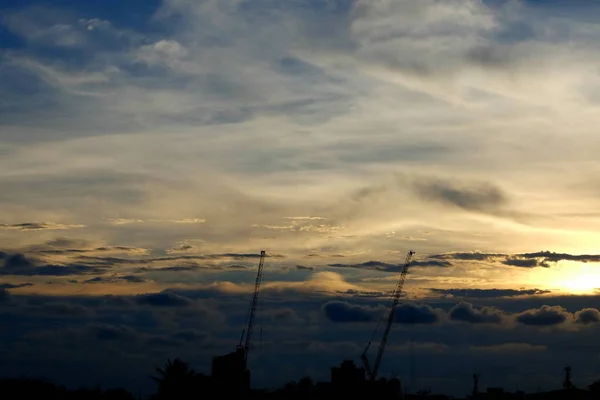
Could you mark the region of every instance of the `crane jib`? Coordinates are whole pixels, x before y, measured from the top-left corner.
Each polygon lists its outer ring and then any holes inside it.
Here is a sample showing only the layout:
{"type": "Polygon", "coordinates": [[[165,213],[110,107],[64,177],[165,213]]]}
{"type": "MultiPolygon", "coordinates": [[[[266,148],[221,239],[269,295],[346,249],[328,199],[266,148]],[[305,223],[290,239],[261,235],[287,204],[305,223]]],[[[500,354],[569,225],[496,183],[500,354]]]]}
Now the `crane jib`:
{"type": "Polygon", "coordinates": [[[237,347],[242,347],[242,342],[243,342],[244,356],[246,360],[250,348],[251,342],[251,337],[253,329],[255,316],[258,303],[258,299],[260,290],[260,286],[262,279],[262,275],[266,253],[265,251],[261,251],[259,264],[254,288],[253,295],[251,301],[248,317],[247,327],[243,330],[241,339],[240,340],[240,345],[237,347]],[[244,338],[244,332],[245,334],[245,341],[243,341],[244,338]]]}
{"type": "Polygon", "coordinates": [[[370,340],[361,356],[369,380],[373,381],[377,379],[378,371],[380,366],[394,318],[395,313],[401,294],[408,270],[412,257],[415,253],[411,250],[407,255],[401,272],[400,277],[392,296],[392,303],[389,308],[389,312],[386,327],[379,346],[375,362],[372,369],[371,367],[366,354],[370,346],[371,342],[370,340]]]}

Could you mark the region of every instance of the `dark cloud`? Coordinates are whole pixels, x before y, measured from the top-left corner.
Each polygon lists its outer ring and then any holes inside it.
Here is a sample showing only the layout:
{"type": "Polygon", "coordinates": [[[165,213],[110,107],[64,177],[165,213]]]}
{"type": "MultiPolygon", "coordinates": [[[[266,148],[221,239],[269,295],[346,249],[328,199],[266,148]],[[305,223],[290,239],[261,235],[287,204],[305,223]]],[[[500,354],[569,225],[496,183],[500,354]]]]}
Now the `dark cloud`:
{"type": "Polygon", "coordinates": [[[75,225],[63,224],[40,222],[33,222],[29,223],[9,224],[0,224],[0,228],[10,229],[14,229],[22,231],[41,230],[62,230],[85,227],[82,225],[75,225]]]}
{"type": "MultiPolygon", "coordinates": [[[[183,356],[199,371],[210,371],[210,361],[213,356],[230,352],[237,344],[246,319],[249,294],[229,294],[213,289],[173,290],[136,296],[53,296],[13,295],[9,307],[0,306],[0,326],[11,326],[10,330],[0,330],[0,339],[6,346],[7,367],[0,366],[0,374],[9,372],[37,374],[53,379],[52,371],[63,371],[56,375],[57,381],[80,385],[79,374],[68,374],[67,368],[81,369],[88,364],[87,370],[95,378],[103,376],[108,385],[121,375],[125,381],[139,376],[142,383],[133,382],[144,390],[146,377],[168,357],[183,356]],[[116,355],[120,356],[118,366],[113,362],[116,355]]],[[[327,296],[313,293],[309,295],[277,296],[264,292],[257,316],[256,346],[260,346],[260,360],[252,361],[252,372],[257,386],[278,385],[306,374],[317,380],[328,379],[329,367],[338,364],[345,357],[358,356],[383,313],[382,299],[356,296],[350,301],[333,300],[327,296]],[[280,370],[282,353],[295,369],[280,370]]],[[[396,323],[410,324],[423,373],[422,378],[438,390],[446,390],[446,384],[435,380],[436,375],[452,376],[438,368],[459,356],[467,363],[484,363],[492,368],[496,362],[517,367],[529,359],[512,351],[510,360],[502,358],[509,343],[524,343],[546,348],[556,352],[573,335],[570,329],[557,329],[540,336],[535,330],[514,329],[509,323],[499,330],[493,312],[485,312],[485,306],[444,301],[419,304],[407,302],[398,305],[396,323]],[[487,351],[480,360],[476,358],[481,352],[464,352],[464,337],[473,348],[499,349],[492,358],[487,351]],[[463,324],[449,323],[461,319],[463,324]],[[474,330],[473,325],[486,325],[474,330]],[[444,350],[428,351],[428,347],[444,350]]],[[[599,324],[593,323],[598,311],[580,309],[580,326],[578,339],[572,346],[595,346],[599,324]]],[[[390,368],[397,368],[408,350],[404,335],[399,328],[392,337],[386,358],[390,368]]],[[[524,312],[504,312],[508,320],[524,312]]],[[[457,379],[462,389],[464,371],[457,379]]]]}
{"type": "Polygon", "coordinates": [[[590,262],[600,262],[600,255],[574,255],[563,253],[556,253],[548,251],[539,251],[541,252],[514,254],[493,253],[473,252],[461,252],[438,254],[429,256],[430,259],[445,260],[480,261],[491,262],[499,262],[506,265],[525,268],[544,267],[550,267],[550,263],[555,263],[561,261],[571,261],[587,263],[590,262]]]}
{"type": "Polygon", "coordinates": [[[6,270],[20,269],[22,268],[26,269],[35,267],[34,264],[23,254],[18,253],[16,254],[8,255],[5,259],[3,267],[6,270]]]}
{"type": "Polygon", "coordinates": [[[579,311],[575,313],[575,322],[582,324],[592,324],[600,322],[600,310],[593,308],[587,308],[579,311]]]}
{"type": "Polygon", "coordinates": [[[322,311],[327,319],[333,322],[351,323],[354,322],[368,322],[375,321],[381,314],[381,310],[365,306],[350,303],[343,301],[332,301],[325,303],[322,307],[322,311]]]}
{"type": "Polygon", "coordinates": [[[50,248],[38,246],[34,246],[27,249],[32,252],[40,254],[57,255],[82,254],[91,253],[134,253],[143,254],[148,250],[140,248],[124,246],[106,246],[90,248],[50,248]]]}
{"type": "Polygon", "coordinates": [[[193,304],[193,300],[178,294],[170,292],[162,292],[160,293],[145,294],[136,296],[136,300],[138,304],[145,305],[164,307],[180,307],[189,306],[193,304]]]}
{"type": "Polygon", "coordinates": [[[510,266],[520,267],[525,268],[545,267],[547,268],[551,266],[544,261],[541,261],[537,259],[510,258],[509,258],[501,262],[504,264],[510,266]]]}
{"type": "Polygon", "coordinates": [[[94,337],[100,340],[108,340],[129,341],[137,337],[137,333],[132,328],[125,326],[117,326],[105,324],[100,325],[93,325],[88,328],[92,333],[94,337]]]}
{"type": "Polygon", "coordinates": [[[281,309],[270,310],[266,311],[261,314],[261,318],[268,318],[272,323],[279,324],[297,324],[305,322],[293,309],[289,308],[285,308],[281,309]]]}
{"type": "Polygon", "coordinates": [[[5,302],[9,301],[11,297],[9,291],[4,288],[0,287],[0,303],[5,302]]]}
{"type": "MultiPolygon", "coordinates": [[[[333,322],[371,322],[375,321],[382,316],[383,308],[354,304],[348,302],[335,300],[328,302],[323,305],[322,310],[327,319],[333,322]]],[[[424,324],[429,324],[438,322],[440,318],[437,312],[427,304],[416,304],[410,303],[403,303],[398,306],[394,315],[394,322],[399,323],[424,324]]]]}
{"type": "Polygon", "coordinates": [[[586,263],[591,262],[600,262],[600,255],[575,255],[564,253],[558,253],[547,251],[540,251],[542,252],[518,254],[518,256],[522,258],[542,258],[546,262],[570,261],[574,261],[586,263]]]}
{"type": "Polygon", "coordinates": [[[431,288],[429,289],[432,293],[456,297],[471,298],[491,298],[512,297],[532,295],[538,295],[552,293],[548,290],[530,289],[519,289],[521,290],[513,289],[459,289],[455,288],[451,289],[445,289],[431,288]]]}
{"type": "Polygon", "coordinates": [[[187,329],[185,330],[181,330],[174,333],[173,336],[174,338],[183,340],[189,342],[203,342],[207,340],[209,336],[207,333],[198,331],[193,329],[187,329]]]}
{"type": "MultiPolygon", "coordinates": [[[[107,257],[89,256],[83,255],[76,258],[88,265],[95,265],[99,266],[104,265],[108,266],[121,265],[149,265],[157,263],[176,262],[191,262],[200,260],[223,261],[240,261],[251,260],[260,258],[260,254],[248,253],[249,254],[237,253],[225,253],[221,254],[195,255],[182,255],[162,257],[148,257],[132,259],[132,258],[107,257]]],[[[277,258],[284,258],[284,255],[274,254],[266,254],[266,257],[277,258]]]]}
{"type": "Polygon", "coordinates": [[[5,257],[3,266],[0,269],[0,275],[19,276],[63,276],[87,274],[100,274],[105,272],[105,268],[99,268],[94,266],[74,264],[60,265],[36,265],[37,260],[32,260],[20,253],[16,253],[5,257]]]}
{"type": "Polygon", "coordinates": [[[175,272],[190,271],[200,268],[198,265],[179,265],[181,266],[176,266],[157,268],[150,269],[148,268],[141,268],[137,271],[141,272],[154,271],[175,272]]]}
{"type": "Polygon", "coordinates": [[[33,310],[47,316],[56,316],[77,317],[88,316],[94,313],[90,308],[77,304],[73,304],[66,302],[58,302],[54,303],[43,304],[33,310]]]}
{"type": "Polygon", "coordinates": [[[506,256],[502,254],[497,254],[477,252],[455,252],[451,253],[438,254],[429,256],[429,258],[434,259],[450,259],[455,260],[484,261],[488,261],[493,258],[506,256]]]}
{"type": "Polygon", "coordinates": [[[562,324],[567,321],[569,314],[563,307],[557,306],[549,306],[545,305],[538,309],[528,310],[517,315],[516,320],[524,325],[543,326],[550,326],[562,324]]]}
{"type": "Polygon", "coordinates": [[[496,210],[507,203],[506,195],[498,188],[488,183],[464,184],[434,179],[422,179],[415,182],[413,187],[417,194],[422,198],[426,200],[433,201],[471,211],[484,211],[496,210]]]}
{"type": "Polygon", "coordinates": [[[314,269],[315,268],[310,266],[296,265],[295,269],[296,268],[298,270],[309,271],[313,271],[314,269]]]}
{"type": "Polygon", "coordinates": [[[34,285],[31,283],[12,284],[10,284],[12,283],[0,283],[0,289],[13,289],[32,286],[34,285]]]}
{"type": "MultiPolygon", "coordinates": [[[[328,267],[341,268],[349,268],[380,271],[385,272],[401,272],[404,268],[403,264],[391,264],[379,261],[369,261],[359,264],[343,264],[339,263],[329,264],[328,267]]],[[[451,263],[447,261],[433,260],[427,260],[423,261],[412,261],[410,265],[413,267],[452,267],[451,263]]]]}
{"type": "Polygon", "coordinates": [[[498,309],[490,307],[474,308],[472,304],[464,302],[460,302],[451,309],[448,314],[451,320],[456,321],[468,322],[476,324],[483,323],[498,324],[502,322],[504,318],[504,313],[498,309]]]}
{"type": "Polygon", "coordinates": [[[97,283],[114,283],[122,281],[134,283],[138,283],[145,282],[146,280],[136,275],[126,275],[124,276],[100,276],[83,281],[82,283],[92,284],[97,283]]]}
{"type": "Polygon", "coordinates": [[[440,316],[432,307],[426,304],[417,304],[410,302],[406,303],[403,303],[398,306],[394,315],[394,322],[400,323],[419,324],[432,324],[440,321],[440,316]]]}

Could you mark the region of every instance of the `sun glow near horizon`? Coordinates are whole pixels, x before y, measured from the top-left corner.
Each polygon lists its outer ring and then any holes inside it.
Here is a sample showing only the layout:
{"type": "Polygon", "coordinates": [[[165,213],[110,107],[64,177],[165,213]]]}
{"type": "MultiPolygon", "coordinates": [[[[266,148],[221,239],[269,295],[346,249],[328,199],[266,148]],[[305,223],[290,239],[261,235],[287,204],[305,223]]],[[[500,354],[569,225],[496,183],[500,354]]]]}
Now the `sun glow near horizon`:
{"type": "Polygon", "coordinates": [[[540,289],[557,290],[566,294],[576,294],[580,295],[587,294],[593,294],[600,290],[600,263],[584,263],[569,261],[560,261],[557,265],[546,270],[542,274],[538,271],[532,271],[530,278],[530,283],[535,283],[540,289]]]}

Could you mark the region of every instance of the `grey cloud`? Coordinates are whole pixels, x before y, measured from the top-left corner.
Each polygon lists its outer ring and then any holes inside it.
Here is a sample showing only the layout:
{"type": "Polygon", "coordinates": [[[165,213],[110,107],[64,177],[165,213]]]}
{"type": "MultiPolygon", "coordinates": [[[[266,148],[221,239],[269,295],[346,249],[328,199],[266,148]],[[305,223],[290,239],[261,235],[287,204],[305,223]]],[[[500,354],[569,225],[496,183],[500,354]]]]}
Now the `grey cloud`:
{"type": "Polygon", "coordinates": [[[125,326],[117,326],[105,324],[100,325],[93,325],[88,328],[95,337],[100,340],[104,340],[127,341],[132,340],[137,337],[137,333],[132,328],[125,326]]]}
{"type": "Polygon", "coordinates": [[[37,265],[38,261],[30,259],[20,252],[6,256],[3,264],[0,268],[0,275],[17,276],[34,276],[38,275],[55,276],[62,276],[88,274],[95,273],[99,274],[105,272],[105,269],[92,266],[76,264],[58,265],[45,264],[37,265]]]}
{"type": "MultiPolygon", "coordinates": [[[[116,265],[120,264],[129,265],[149,264],[161,262],[193,261],[196,260],[209,260],[220,261],[235,260],[239,261],[257,259],[261,258],[259,253],[248,253],[244,254],[236,253],[225,253],[221,254],[195,255],[183,255],[163,257],[149,257],[136,259],[132,259],[112,257],[82,256],[77,257],[79,260],[98,263],[97,265],[116,265]]],[[[267,253],[266,258],[276,258],[280,259],[285,257],[280,254],[267,253]]]]}
{"type": "Polygon", "coordinates": [[[419,324],[432,324],[440,321],[440,314],[429,305],[425,304],[416,304],[408,301],[407,303],[403,303],[398,306],[394,315],[394,322],[400,323],[419,324]]]}
{"type": "Polygon", "coordinates": [[[47,264],[38,265],[24,255],[19,253],[15,253],[5,258],[3,266],[0,269],[0,275],[19,276],[66,276],[71,275],[94,274],[92,273],[100,274],[105,272],[107,268],[102,268],[80,264],[55,265],[47,264]]]}
{"type": "MultiPolygon", "coordinates": [[[[395,316],[395,322],[402,323],[429,324],[447,321],[465,322],[471,324],[484,324],[499,325],[514,319],[519,324],[536,327],[556,326],[572,322],[584,325],[590,325],[600,322],[600,310],[593,308],[588,308],[572,313],[559,306],[551,306],[545,305],[539,308],[529,309],[515,313],[511,313],[497,307],[489,306],[475,306],[471,303],[462,301],[446,310],[434,308],[428,304],[417,304],[410,302],[401,303],[398,307],[395,316]]],[[[352,303],[345,301],[336,300],[325,303],[322,307],[322,312],[329,321],[343,323],[361,323],[378,321],[384,310],[381,306],[372,306],[364,304],[352,303]]]]}
{"type": "Polygon", "coordinates": [[[26,287],[32,286],[35,284],[29,283],[14,284],[8,283],[0,283],[0,289],[12,289],[26,287]]]}
{"type": "Polygon", "coordinates": [[[24,254],[18,253],[7,256],[6,259],[5,257],[3,268],[9,270],[24,268],[23,269],[33,268],[34,265],[24,254]]]}
{"type": "Polygon", "coordinates": [[[10,229],[14,229],[22,231],[43,230],[64,230],[78,228],[82,228],[86,225],[66,224],[62,224],[47,222],[32,222],[30,223],[8,224],[0,224],[0,228],[10,229]]]}
{"type": "Polygon", "coordinates": [[[147,281],[139,276],[133,275],[125,275],[123,276],[100,276],[83,281],[82,283],[90,284],[99,283],[113,283],[117,282],[122,281],[133,283],[139,283],[147,281]]]}
{"type": "Polygon", "coordinates": [[[174,333],[173,337],[177,339],[181,339],[188,342],[202,342],[206,341],[210,336],[204,332],[202,332],[192,329],[184,329],[186,330],[181,330],[174,333]]]}
{"type": "Polygon", "coordinates": [[[465,253],[458,252],[454,253],[448,253],[442,254],[432,255],[428,258],[441,259],[468,260],[487,261],[496,257],[501,257],[505,255],[501,254],[486,253],[476,252],[469,252],[465,253]]]}
{"type": "Polygon", "coordinates": [[[304,322],[293,309],[289,308],[279,309],[271,310],[264,312],[261,317],[265,317],[269,319],[272,323],[279,324],[298,324],[304,322]]]}
{"type": "MultiPolygon", "coordinates": [[[[322,310],[327,319],[333,322],[343,322],[350,323],[375,321],[382,315],[383,309],[380,307],[372,307],[361,305],[353,304],[343,301],[336,301],[326,302],[322,307],[322,310]]],[[[398,306],[394,315],[394,323],[429,324],[439,322],[439,314],[428,305],[424,304],[403,303],[398,306]]]]}
{"type": "Polygon", "coordinates": [[[509,297],[526,296],[547,294],[552,292],[548,290],[530,289],[457,289],[459,288],[447,289],[431,288],[429,289],[432,293],[444,295],[449,295],[454,297],[473,298],[496,298],[509,297]]]}
{"type": "MultiPolygon", "coordinates": [[[[328,265],[329,267],[342,268],[349,268],[380,271],[385,272],[400,272],[403,268],[403,264],[391,264],[379,261],[370,261],[358,264],[345,264],[337,263],[328,265]]],[[[449,261],[431,260],[426,260],[422,261],[411,261],[411,267],[443,267],[441,268],[451,267],[452,265],[449,261]]]]}
{"type": "Polygon", "coordinates": [[[448,314],[451,320],[467,322],[476,324],[483,323],[500,324],[504,318],[504,313],[498,309],[490,307],[483,307],[478,309],[474,308],[472,304],[464,302],[460,302],[451,309],[448,314]]]}
{"type": "Polygon", "coordinates": [[[536,259],[510,258],[501,262],[504,264],[510,266],[520,267],[525,268],[546,267],[550,267],[550,265],[543,261],[540,261],[536,259]]]}
{"type": "Polygon", "coordinates": [[[322,311],[329,320],[333,322],[351,323],[356,322],[368,322],[375,321],[377,317],[382,313],[376,309],[341,301],[331,301],[326,303],[322,307],[322,311]]]}
{"type": "Polygon", "coordinates": [[[314,269],[315,268],[310,266],[296,265],[296,269],[298,270],[305,271],[313,271],[314,269]]]}
{"type": "Polygon", "coordinates": [[[178,294],[173,293],[169,292],[160,292],[162,293],[157,293],[138,295],[135,300],[136,300],[138,304],[162,307],[183,307],[192,305],[194,303],[191,299],[178,294]]]}
{"type": "Polygon", "coordinates": [[[473,252],[461,253],[462,252],[440,254],[428,256],[430,259],[447,260],[479,261],[492,262],[499,262],[505,265],[527,268],[544,267],[546,268],[551,266],[550,263],[555,263],[561,261],[572,261],[585,263],[592,262],[600,262],[600,255],[589,254],[587,255],[575,255],[564,253],[556,253],[548,251],[539,251],[541,252],[513,254],[473,252]]]}
{"type": "Polygon", "coordinates": [[[579,311],[574,314],[575,320],[576,323],[585,324],[592,324],[600,322],[600,310],[593,308],[587,308],[579,311]]]}
{"type": "Polygon", "coordinates": [[[63,303],[57,302],[59,303],[52,303],[40,305],[42,306],[37,309],[44,315],[54,315],[72,317],[76,317],[87,316],[91,315],[93,311],[86,307],[81,305],[75,304],[63,303]]]}
{"type": "Polygon", "coordinates": [[[508,200],[503,191],[496,187],[488,183],[464,184],[449,181],[428,179],[430,180],[419,180],[414,183],[414,188],[417,194],[423,199],[433,201],[471,211],[495,211],[507,204],[508,200]]]}
{"type": "Polygon", "coordinates": [[[517,315],[516,320],[524,325],[543,326],[550,326],[562,324],[567,321],[569,314],[564,308],[557,306],[549,306],[545,305],[538,309],[528,310],[517,315]]]}

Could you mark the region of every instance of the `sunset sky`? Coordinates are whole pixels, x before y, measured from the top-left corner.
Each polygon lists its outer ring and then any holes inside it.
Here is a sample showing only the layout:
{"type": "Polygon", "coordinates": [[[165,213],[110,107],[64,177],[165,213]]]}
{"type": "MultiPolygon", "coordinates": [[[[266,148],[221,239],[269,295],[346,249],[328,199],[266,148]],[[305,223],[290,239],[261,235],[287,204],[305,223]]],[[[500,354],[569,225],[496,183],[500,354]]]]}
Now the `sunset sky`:
{"type": "Polygon", "coordinates": [[[154,388],[147,375],[168,357],[183,356],[198,370],[208,372],[211,356],[233,350],[241,331],[261,249],[267,251],[262,309],[263,342],[250,359],[255,386],[275,386],[307,374],[316,379],[328,379],[329,368],[346,357],[357,360],[393,287],[407,251],[417,251],[405,288],[409,301],[402,306],[381,374],[396,372],[407,386],[409,336],[414,343],[418,385],[463,396],[470,389],[472,372],[481,371],[483,385],[528,389],[560,387],[563,366],[573,365],[575,383],[583,387],[600,376],[600,354],[594,345],[600,332],[600,52],[600,4],[591,1],[453,0],[170,0],[37,1],[5,0],[0,7],[0,325],[0,357],[0,375],[41,375],[67,384],[120,385],[146,393],[154,388]],[[461,370],[448,366],[459,354],[465,361],[461,370]]]}

